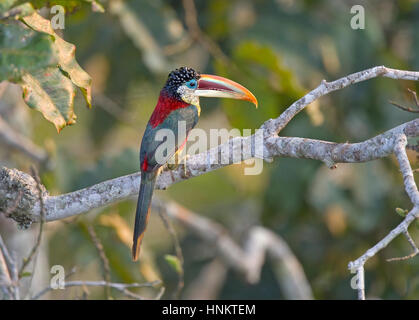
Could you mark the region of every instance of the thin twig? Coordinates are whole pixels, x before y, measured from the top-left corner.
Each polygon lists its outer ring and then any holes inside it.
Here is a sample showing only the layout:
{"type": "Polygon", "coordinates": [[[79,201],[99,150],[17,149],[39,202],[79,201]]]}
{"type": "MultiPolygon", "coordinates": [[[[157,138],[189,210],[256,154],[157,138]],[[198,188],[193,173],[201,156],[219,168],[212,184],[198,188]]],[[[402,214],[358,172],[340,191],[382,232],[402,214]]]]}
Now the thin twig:
{"type": "Polygon", "coordinates": [[[413,252],[409,255],[404,256],[402,257],[398,257],[387,259],[388,262],[395,261],[401,261],[410,259],[414,257],[419,254],[419,249],[416,245],[414,241],[410,235],[408,231],[409,230],[404,230],[404,234],[407,239],[413,250],[413,252]]]}
{"type": "Polygon", "coordinates": [[[69,271],[71,272],[68,272],[65,276],[65,278],[66,280],[73,276],[77,271],[77,269],[78,268],[74,267],[69,271]]]}
{"type": "MultiPolygon", "coordinates": [[[[88,225],[88,231],[91,238],[99,254],[102,264],[104,279],[106,283],[110,283],[111,282],[110,269],[109,261],[104,251],[103,245],[102,244],[95,231],[93,226],[92,225],[88,225]]],[[[111,293],[111,287],[107,286],[105,288],[105,294],[108,300],[112,298],[111,293]]]]}
{"type": "MultiPolygon", "coordinates": [[[[28,257],[23,260],[23,264],[20,269],[18,274],[20,279],[21,278],[26,268],[34,258],[37,253],[41,243],[45,219],[44,202],[40,179],[36,167],[31,166],[31,172],[34,179],[37,187],[40,206],[40,219],[39,230],[37,238],[35,244],[32,249],[28,257]]],[[[35,261],[34,264],[35,267],[35,261]]]]}
{"type": "Polygon", "coordinates": [[[173,227],[168,218],[166,208],[165,206],[159,206],[159,215],[169,233],[172,238],[175,249],[176,255],[179,261],[180,265],[180,270],[178,270],[178,283],[177,288],[173,295],[174,299],[178,299],[182,290],[184,286],[184,260],[182,251],[178,237],[173,227]]]}
{"type": "Polygon", "coordinates": [[[401,109],[402,110],[413,113],[419,113],[419,101],[416,92],[410,89],[406,89],[412,94],[413,98],[413,99],[417,108],[418,109],[416,109],[409,107],[402,106],[402,105],[392,101],[389,101],[391,104],[401,109]]]}
{"type": "MultiPolygon", "coordinates": [[[[112,283],[104,281],[74,281],[64,282],[64,287],[66,288],[78,286],[84,286],[89,287],[87,286],[98,287],[108,287],[113,288],[127,295],[127,288],[138,288],[151,287],[155,287],[161,284],[160,279],[155,281],[146,283],[132,283],[128,284],[120,283],[112,283]]],[[[55,289],[50,286],[45,288],[38,293],[32,297],[32,300],[36,300],[48,292],[55,289]]],[[[135,297],[139,299],[145,299],[130,292],[129,293],[130,297],[135,297]]]]}
{"type": "Polygon", "coordinates": [[[402,106],[402,105],[397,103],[393,101],[389,101],[391,104],[397,107],[402,110],[412,113],[419,113],[419,109],[415,109],[408,107],[402,106]]]}
{"type": "Polygon", "coordinates": [[[413,99],[417,107],[419,108],[419,102],[416,91],[412,90],[408,88],[407,90],[413,95],[413,99]]]}
{"type": "Polygon", "coordinates": [[[165,292],[165,288],[166,287],[162,286],[159,291],[155,298],[153,299],[157,300],[160,300],[165,292]]]}
{"type": "MultiPolygon", "coordinates": [[[[372,257],[387,246],[392,240],[402,233],[406,236],[410,244],[416,252],[416,246],[410,236],[407,232],[409,225],[419,217],[419,193],[414,179],[412,170],[406,152],[407,138],[405,134],[400,134],[397,138],[394,148],[394,152],[397,158],[404,182],[405,190],[414,206],[412,210],[408,213],[402,222],[385,237],[356,260],[349,263],[348,268],[352,271],[357,271],[358,277],[360,279],[364,277],[364,264],[372,257]]],[[[365,289],[362,287],[363,293],[360,292],[360,288],[358,288],[359,298],[365,299],[365,289]]],[[[398,260],[405,260],[403,256],[403,259],[398,258],[389,260],[391,261],[398,260]]]]}

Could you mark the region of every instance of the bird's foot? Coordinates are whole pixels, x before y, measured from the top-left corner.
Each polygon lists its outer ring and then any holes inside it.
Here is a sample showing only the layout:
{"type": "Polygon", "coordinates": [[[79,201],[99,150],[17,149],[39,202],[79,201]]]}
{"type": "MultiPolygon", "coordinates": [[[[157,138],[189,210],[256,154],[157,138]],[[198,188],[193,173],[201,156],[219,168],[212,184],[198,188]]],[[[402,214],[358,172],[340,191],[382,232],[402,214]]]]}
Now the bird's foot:
{"type": "Polygon", "coordinates": [[[179,163],[178,162],[176,163],[167,163],[167,168],[172,171],[177,169],[179,167],[179,163]]]}
{"type": "Polygon", "coordinates": [[[176,152],[169,160],[166,165],[167,165],[167,168],[172,171],[177,169],[179,166],[179,152],[176,152]]]}
{"type": "Polygon", "coordinates": [[[168,162],[166,165],[168,169],[172,171],[178,169],[179,166],[182,162],[183,164],[185,177],[187,172],[186,167],[186,161],[188,160],[190,156],[187,154],[183,155],[185,156],[180,157],[179,153],[178,153],[174,155],[172,159],[175,161],[171,161],[171,163],[168,162]]]}

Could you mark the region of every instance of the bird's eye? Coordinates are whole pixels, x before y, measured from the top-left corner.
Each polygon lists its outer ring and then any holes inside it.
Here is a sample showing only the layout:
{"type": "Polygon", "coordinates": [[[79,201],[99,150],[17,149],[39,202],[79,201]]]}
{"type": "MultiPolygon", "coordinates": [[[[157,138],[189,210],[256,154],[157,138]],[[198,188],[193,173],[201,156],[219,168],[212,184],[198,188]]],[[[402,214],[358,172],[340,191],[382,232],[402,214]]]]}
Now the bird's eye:
{"type": "Polygon", "coordinates": [[[192,88],[190,89],[195,89],[197,86],[197,81],[194,79],[191,80],[186,83],[187,87],[192,88]]]}

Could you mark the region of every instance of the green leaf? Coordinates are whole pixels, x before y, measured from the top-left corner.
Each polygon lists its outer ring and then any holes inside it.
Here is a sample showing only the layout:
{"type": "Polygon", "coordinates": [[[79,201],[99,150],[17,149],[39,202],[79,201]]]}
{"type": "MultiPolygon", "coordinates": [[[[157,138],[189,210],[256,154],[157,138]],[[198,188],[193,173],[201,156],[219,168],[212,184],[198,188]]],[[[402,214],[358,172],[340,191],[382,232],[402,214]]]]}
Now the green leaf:
{"type": "Polygon", "coordinates": [[[33,274],[30,272],[23,272],[20,276],[21,278],[28,277],[29,277],[33,274]]]}
{"type": "Polygon", "coordinates": [[[51,67],[32,74],[27,73],[22,78],[23,97],[26,103],[32,108],[41,112],[45,118],[53,123],[59,131],[67,125],[75,124],[76,116],[73,111],[73,105],[76,89],[70,79],[63,74],[61,70],[55,67],[51,67]]]}
{"type": "Polygon", "coordinates": [[[73,109],[73,105],[76,87],[79,87],[86,100],[87,105],[91,108],[91,78],[79,65],[75,58],[75,46],[63,40],[54,32],[49,21],[35,12],[21,19],[26,25],[18,21],[13,21],[7,24],[0,24],[0,80],[7,80],[21,85],[23,89],[23,96],[27,104],[32,108],[41,112],[46,119],[54,123],[58,132],[67,125],[75,123],[76,117],[73,109]]]}
{"type": "Polygon", "coordinates": [[[102,5],[98,1],[94,0],[28,0],[1,0],[0,7],[0,17],[4,18],[12,14],[10,13],[16,14],[17,11],[21,11],[18,15],[22,17],[26,15],[31,14],[34,10],[34,8],[38,9],[44,7],[50,8],[56,5],[59,5],[63,7],[67,13],[71,12],[80,7],[84,4],[90,4],[94,12],[103,12],[105,11],[102,5]]]}
{"type": "Polygon", "coordinates": [[[58,62],[61,69],[65,72],[75,85],[79,87],[81,90],[89,107],[91,107],[91,78],[79,65],[75,59],[75,45],[67,42],[58,36],[52,28],[49,20],[45,19],[37,13],[31,15],[24,18],[24,22],[28,24],[34,30],[48,34],[53,37],[53,45],[56,50],[57,48],[58,56],[58,62]]]}
{"type": "Polygon", "coordinates": [[[178,274],[182,273],[182,267],[181,263],[177,257],[172,255],[165,255],[164,257],[166,261],[178,274]]]}
{"type": "Polygon", "coordinates": [[[409,211],[401,208],[396,208],[395,210],[397,214],[401,216],[401,217],[405,217],[408,212],[409,211]]]}
{"type": "Polygon", "coordinates": [[[0,26],[0,81],[7,80],[14,82],[19,82],[25,73],[31,73],[41,69],[47,68],[58,64],[58,53],[55,48],[51,46],[51,39],[48,35],[37,33],[27,28],[21,27],[19,21],[5,26],[0,26]]]}

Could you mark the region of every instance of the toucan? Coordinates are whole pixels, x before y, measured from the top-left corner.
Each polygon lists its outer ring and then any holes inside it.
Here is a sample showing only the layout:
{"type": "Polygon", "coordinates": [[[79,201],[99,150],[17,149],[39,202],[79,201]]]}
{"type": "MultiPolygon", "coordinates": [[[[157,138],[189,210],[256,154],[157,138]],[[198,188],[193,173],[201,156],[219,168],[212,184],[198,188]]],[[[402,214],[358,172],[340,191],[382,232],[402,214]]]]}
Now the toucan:
{"type": "Polygon", "coordinates": [[[171,158],[176,156],[185,145],[189,132],[197,124],[201,111],[199,97],[208,97],[230,98],[251,101],[257,108],[257,99],[249,90],[234,81],[216,75],[201,74],[188,67],[181,67],[169,73],[166,83],[160,93],[157,103],[145,129],[141,144],[140,151],[141,180],[136,211],[133,240],[132,257],[134,261],[138,259],[141,244],[149,217],[152,196],[157,178],[163,167],[171,158]],[[174,142],[163,152],[158,151],[165,141],[162,137],[161,132],[173,131],[174,142]],[[179,128],[181,124],[184,128],[185,135],[181,136],[179,128]]]}

